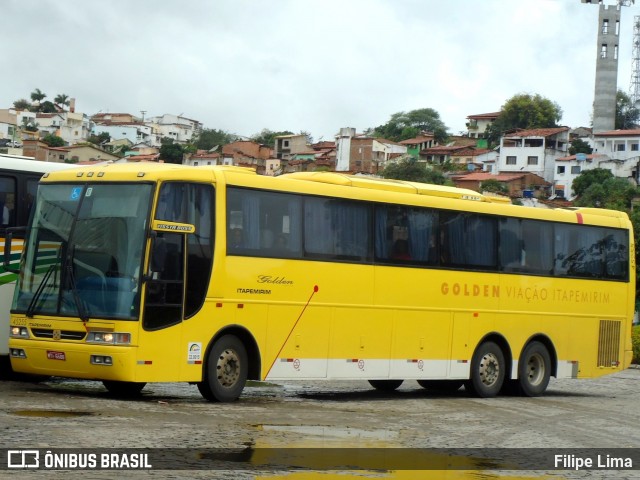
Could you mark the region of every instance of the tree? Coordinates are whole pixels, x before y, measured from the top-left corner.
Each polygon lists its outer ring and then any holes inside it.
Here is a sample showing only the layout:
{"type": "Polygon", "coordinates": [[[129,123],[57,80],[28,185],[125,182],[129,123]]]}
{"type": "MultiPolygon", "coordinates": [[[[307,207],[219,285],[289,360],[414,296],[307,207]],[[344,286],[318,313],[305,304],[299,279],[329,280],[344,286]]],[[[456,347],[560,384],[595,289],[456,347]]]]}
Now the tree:
{"type": "Polygon", "coordinates": [[[20,99],[13,102],[13,105],[16,110],[28,110],[31,106],[30,102],[28,100],[24,99],[20,99]]]}
{"type": "Polygon", "coordinates": [[[447,128],[441,119],[439,113],[435,110],[431,108],[424,108],[405,112],[398,112],[392,115],[389,121],[385,124],[379,126],[370,131],[373,136],[385,138],[394,141],[400,141],[417,136],[422,131],[428,131],[433,133],[435,140],[439,143],[444,143],[448,135],[447,128]]]}
{"type": "Polygon", "coordinates": [[[37,88],[31,93],[30,98],[31,98],[33,102],[39,102],[43,100],[47,95],[44,93],[38,88],[37,88]]]}
{"type": "Polygon", "coordinates": [[[102,132],[98,135],[92,135],[88,138],[88,142],[89,142],[95,145],[101,145],[110,141],[110,134],[107,132],[102,132]]]}
{"type": "Polygon", "coordinates": [[[50,147],[61,147],[65,145],[66,143],[62,138],[56,135],[51,134],[47,134],[42,140],[42,142],[46,144],[50,147]]]}
{"type": "Polygon", "coordinates": [[[275,137],[283,135],[291,135],[294,133],[290,131],[282,131],[278,132],[272,131],[268,129],[263,129],[260,133],[256,134],[251,137],[251,140],[257,143],[268,146],[275,149],[275,137]]]}
{"type": "Polygon", "coordinates": [[[640,118],[640,109],[637,108],[632,101],[630,96],[621,90],[618,90],[616,96],[616,106],[615,129],[630,129],[635,128],[640,118]]]}
{"type": "Polygon", "coordinates": [[[415,158],[409,156],[401,159],[396,163],[389,164],[382,172],[381,175],[384,178],[410,181],[443,185],[446,180],[443,174],[439,171],[431,169],[427,169],[425,165],[417,162],[415,158]]]}
{"type": "Polygon", "coordinates": [[[592,184],[598,184],[602,185],[605,181],[614,178],[614,176],[610,170],[599,168],[594,168],[596,169],[585,170],[573,180],[572,186],[572,190],[576,196],[580,197],[592,184]]]}
{"type": "Polygon", "coordinates": [[[299,133],[299,135],[303,135],[307,138],[306,139],[307,144],[313,144],[314,142],[314,140],[310,132],[302,130],[299,133]]]}
{"type": "Polygon", "coordinates": [[[63,109],[64,106],[69,106],[70,104],[70,98],[65,94],[59,94],[55,97],[54,102],[59,108],[63,109]]]}
{"type": "Polygon", "coordinates": [[[33,108],[33,112],[34,111],[42,113],[56,113],[58,110],[52,101],[45,101],[41,103],[37,107],[33,108]]]}
{"type": "Polygon", "coordinates": [[[495,179],[488,179],[480,184],[480,190],[490,192],[502,194],[507,194],[509,191],[508,187],[506,184],[495,179]]]}
{"type": "Polygon", "coordinates": [[[548,128],[555,127],[562,117],[562,110],[558,104],[538,94],[533,95],[527,94],[517,94],[509,99],[501,108],[501,112],[497,119],[487,128],[486,135],[491,145],[496,145],[504,133],[509,130],[520,129],[548,128]]]}
{"type": "Polygon", "coordinates": [[[571,141],[569,149],[569,154],[574,155],[577,153],[581,153],[590,154],[593,152],[593,148],[584,140],[578,138],[571,141]]]}
{"type": "Polygon", "coordinates": [[[174,143],[173,139],[169,139],[165,140],[163,138],[162,144],[160,148],[159,154],[159,158],[163,160],[168,163],[182,164],[183,160],[184,152],[182,145],[174,143]]]}
{"type": "Polygon", "coordinates": [[[33,119],[29,119],[28,117],[23,117],[22,122],[22,126],[23,130],[34,133],[38,131],[39,129],[39,124],[34,121],[33,119]]]}
{"type": "Polygon", "coordinates": [[[631,206],[631,201],[638,191],[637,187],[624,178],[616,177],[608,179],[601,183],[592,183],[581,195],[574,203],[576,206],[585,207],[593,207],[604,208],[622,211],[629,211],[631,206]]]}
{"type": "Polygon", "coordinates": [[[203,129],[193,143],[197,149],[208,151],[217,146],[219,147],[231,143],[237,139],[238,137],[225,131],[216,129],[203,129]]]}

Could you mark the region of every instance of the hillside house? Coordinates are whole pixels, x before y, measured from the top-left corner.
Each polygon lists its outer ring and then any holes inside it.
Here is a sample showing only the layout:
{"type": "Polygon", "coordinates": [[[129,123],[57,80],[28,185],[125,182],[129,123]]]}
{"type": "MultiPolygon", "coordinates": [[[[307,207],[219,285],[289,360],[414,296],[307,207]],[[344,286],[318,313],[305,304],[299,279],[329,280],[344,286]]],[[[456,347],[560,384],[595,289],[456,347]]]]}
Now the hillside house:
{"type": "Polygon", "coordinates": [[[530,172],[542,177],[548,182],[552,183],[554,179],[555,163],[557,158],[565,157],[568,151],[569,127],[556,127],[548,128],[521,130],[502,136],[500,146],[500,154],[498,160],[498,169],[500,173],[519,172],[530,172]]]}

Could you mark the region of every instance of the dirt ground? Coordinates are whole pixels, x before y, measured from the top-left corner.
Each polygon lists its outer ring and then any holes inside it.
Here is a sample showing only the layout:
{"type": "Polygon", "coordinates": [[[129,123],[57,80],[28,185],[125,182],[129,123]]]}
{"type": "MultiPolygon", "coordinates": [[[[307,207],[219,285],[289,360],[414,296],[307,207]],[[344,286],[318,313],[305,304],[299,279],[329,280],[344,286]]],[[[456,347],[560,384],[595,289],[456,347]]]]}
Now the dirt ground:
{"type": "Polygon", "coordinates": [[[301,382],[281,384],[250,383],[238,402],[223,404],[205,402],[194,385],[181,384],[148,384],[139,400],[112,399],[100,383],[54,379],[43,383],[3,382],[0,386],[0,419],[1,445],[6,449],[89,449],[98,452],[108,449],[162,449],[169,455],[175,452],[199,452],[203,456],[229,449],[235,453],[214,466],[215,470],[87,471],[0,471],[0,478],[125,478],[144,475],[159,478],[310,478],[456,478],[531,478],[543,474],[557,478],[640,478],[640,459],[633,470],[598,470],[512,471],[500,448],[518,448],[526,455],[584,448],[589,454],[624,448],[635,455],[640,453],[639,369],[629,369],[618,374],[592,380],[552,380],[546,395],[540,398],[504,397],[481,399],[468,397],[463,389],[453,394],[435,394],[408,380],[394,393],[375,392],[366,382],[301,382]],[[309,459],[291,459],[291,465],[272,465],[263,456],[283,452],[291,454],[293,448],[304,448],[306,453],[314,454],[319,447],[357,455],[367,451],[374,456],[385,452],[434,455],[435,466],[443,461],[454,468],[447,471],[428,469],[417,472],[393,457],[387,468],[328,471],[321,466],[309,472],[309,459]],[[472,449],[495,458],[489,466],[469,461],[463,449],[472,449]]]}

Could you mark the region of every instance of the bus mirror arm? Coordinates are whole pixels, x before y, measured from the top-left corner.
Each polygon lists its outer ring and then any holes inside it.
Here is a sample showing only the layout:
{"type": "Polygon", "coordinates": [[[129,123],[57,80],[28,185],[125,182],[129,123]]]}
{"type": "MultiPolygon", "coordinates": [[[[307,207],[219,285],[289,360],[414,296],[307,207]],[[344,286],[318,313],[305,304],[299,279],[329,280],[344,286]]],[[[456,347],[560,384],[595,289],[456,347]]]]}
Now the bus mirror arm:
{"type": "Polygon", "coordinates": [[[151,240],[150,258],[149,265],[149,272],[143,276],[142,280],[145,282],[154,278],[154,273],[162,273],[164,270],[167,252],[166,242],[164,238],[157,235],[158,232],[152,231],[150,236],[151,240]]]}
{"type": "Polygon", "coordinates": [[[13,273],[19,273],[19,268],[11,266],[11,248],[12,240],[14,233],[20,233],[24,234],[26,231],[26,227],[11,227],[6,229],[4,246],[3,259],[3,266],[5,271],[13,273]]]}

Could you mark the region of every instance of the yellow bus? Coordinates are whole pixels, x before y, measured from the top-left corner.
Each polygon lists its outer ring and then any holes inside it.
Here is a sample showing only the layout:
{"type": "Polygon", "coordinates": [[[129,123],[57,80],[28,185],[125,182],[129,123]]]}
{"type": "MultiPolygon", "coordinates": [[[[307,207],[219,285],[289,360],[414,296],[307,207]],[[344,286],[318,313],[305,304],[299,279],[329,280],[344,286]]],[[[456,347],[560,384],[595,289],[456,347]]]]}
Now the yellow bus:
{"type": "Polygon", "coordinates": [[[625,213],[600,209],[547,209],[516,206],[463,189],[326,172],[303,172],[268,178],[238,167],[201,167],[135,163],[49,173],[41,181],[12,306],[10,352],[13,369],[24,373],[101,380],[110,392],[122,395],[138,394],[147,382],[194,382],[207,400],[230,401],[239,398],[247,380],[363,379],[378,389],[393,390],[409,379],[428,389],[456,390],[463,386],[477,397],[492,397],[507,389],[532,397],[544,393],[550,377],[588,378],[621,371],[630,365],[632,320],[635,294],[635,249],[631,225],[625,213]],[[39,257],[40,245],[56,246],[56,261],[43,268],[39,257]]]}
{"type": "MultiPolygon", "coordinates": [[[[35,197],[39,179],[46,172],[70,168],[72,165],[61,163],[37,161],[29,157],[5,154],[0,154],[0,247],[4,246],[5,229],[26,226],[35,197]]],[[[8,343],[9,337],[9,314],[14,291],[18,263],[22,249],[22,241],[15,238],[13,242],[9,270],[0,266],[0,378],[11,377],[8,343]]]]}

